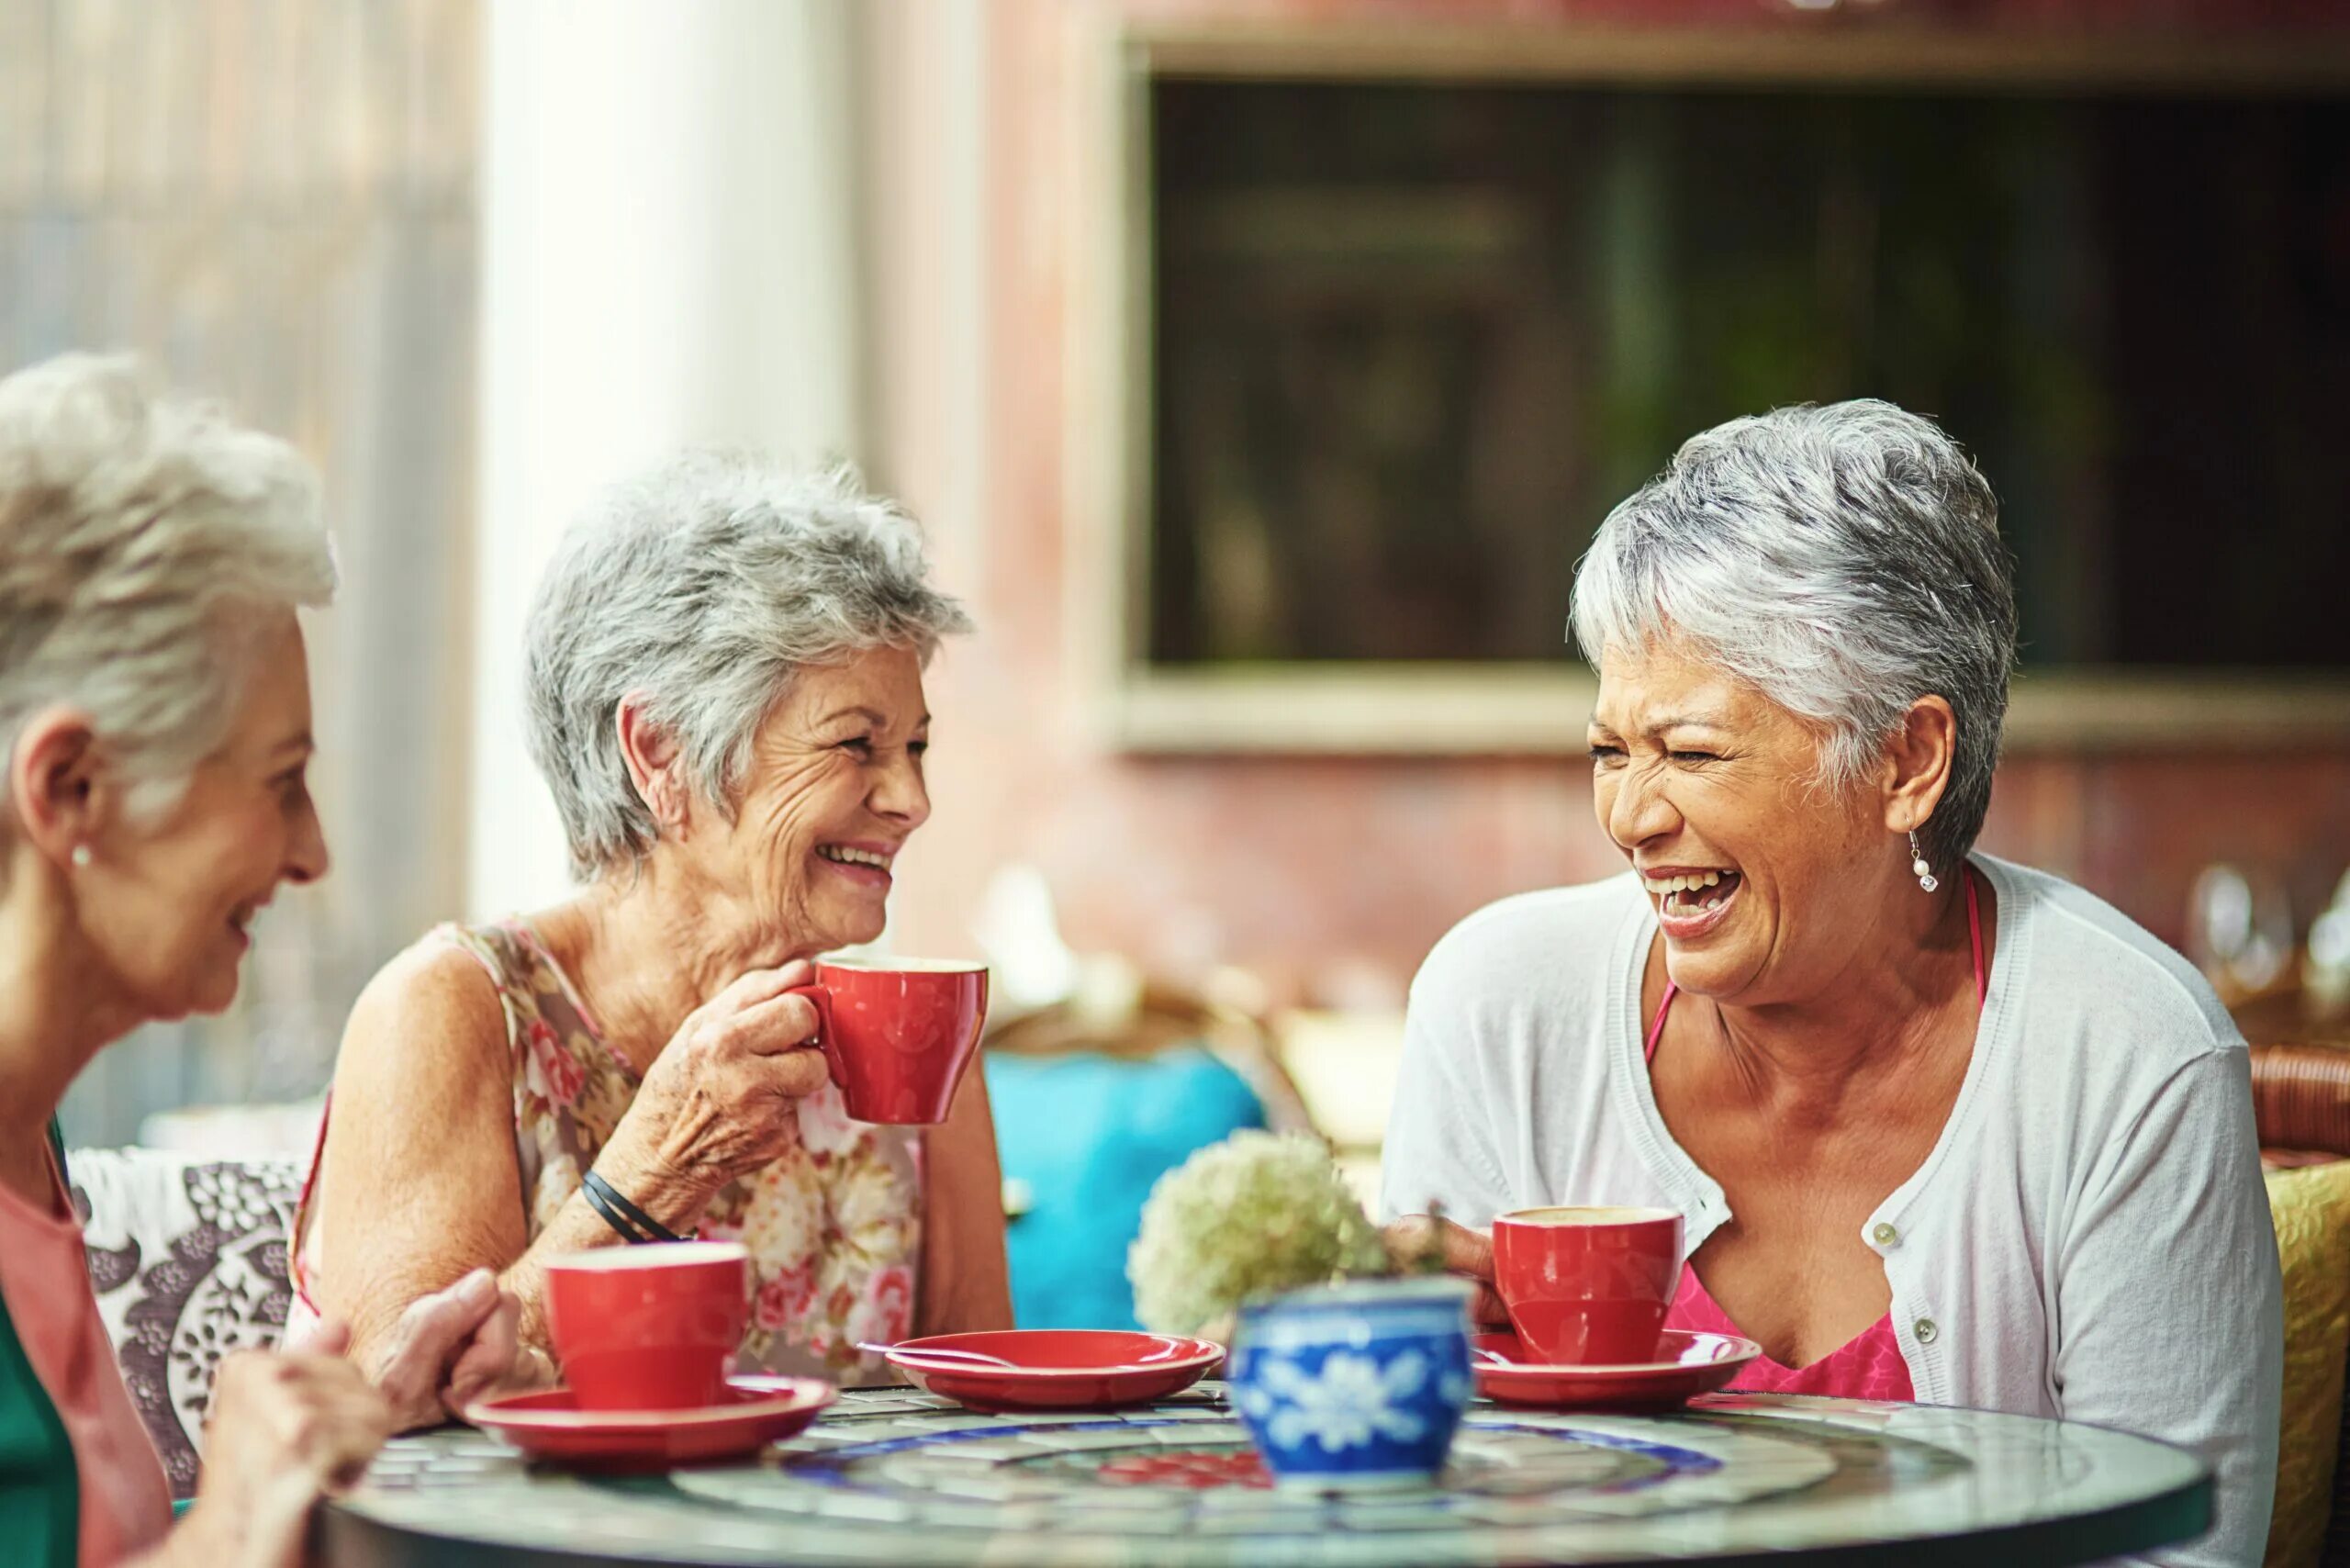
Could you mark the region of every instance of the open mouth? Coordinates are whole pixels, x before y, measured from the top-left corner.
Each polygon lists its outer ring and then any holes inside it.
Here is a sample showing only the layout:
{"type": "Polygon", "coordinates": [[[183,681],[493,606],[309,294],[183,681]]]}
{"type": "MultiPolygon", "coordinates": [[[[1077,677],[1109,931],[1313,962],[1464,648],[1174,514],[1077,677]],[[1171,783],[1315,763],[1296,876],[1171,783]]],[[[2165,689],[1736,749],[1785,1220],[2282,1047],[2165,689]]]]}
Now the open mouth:
{"type": "Polygon", "coordinates": [[[1707,929],[1719,918],[1743,885],[1740,874],[1728,868],[1676,868],[1668,876],[1641,872],[1642,887],[1656,902],[1660,919],[1671,935],[1691,935],[1707,929]]]}
{"type": "Polygon", "coordinates": [[[890,868],[896,852],[894,847],[848,844],[829,844],[817,846],[816,855],[847,876],[858,880],[885,885],[890,880],[890,868]]]}

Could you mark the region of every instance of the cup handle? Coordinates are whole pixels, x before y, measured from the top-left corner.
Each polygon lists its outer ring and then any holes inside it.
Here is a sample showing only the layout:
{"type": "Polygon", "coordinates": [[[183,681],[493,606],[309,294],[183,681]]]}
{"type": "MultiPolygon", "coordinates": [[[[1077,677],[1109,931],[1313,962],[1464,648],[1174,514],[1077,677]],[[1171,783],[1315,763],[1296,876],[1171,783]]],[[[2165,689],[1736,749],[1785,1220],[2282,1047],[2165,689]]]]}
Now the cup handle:
{"type": "Polygon", "coordinates": [[[789,989],[784,994],[807,998],[815,1008],[819,1018],[819,1027],[815,1041],[825,1058],[829,1075],[834,1084],[845,1091],[847,1087],[844,1063],[837,1048],[832,1025],[832,1000],[828,989],[820,983],[789,989]]]}

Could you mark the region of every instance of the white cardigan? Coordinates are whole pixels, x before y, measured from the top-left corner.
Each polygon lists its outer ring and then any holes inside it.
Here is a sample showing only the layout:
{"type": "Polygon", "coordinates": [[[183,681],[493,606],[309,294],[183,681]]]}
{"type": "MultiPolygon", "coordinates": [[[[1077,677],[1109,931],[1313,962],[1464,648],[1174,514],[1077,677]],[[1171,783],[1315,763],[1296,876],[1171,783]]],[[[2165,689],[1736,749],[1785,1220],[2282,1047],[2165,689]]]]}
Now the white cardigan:
{"type": "MultiPolygon", "coordinates": [[[[1996,954],[1974,1053],[1949,1123],[1919,1170],[1868,1217],[1861,1238],[1884,1259],[1898,1339],[1919,1401],[2079,1419],[2149,1434],[2199,1451],[2217,1470],[2216,1526],[2202,1540],[2159,1556],[2172,1564],[2256,1564],[2263,1556],[2276,1468],[2282,1339],[2280,1272],[2258,1159],[2244,1043],[2208,985],[2179,958],[2105,902],[2055,877],[1977,856],[1998,898],[1996,954]]],[[[1730,1216],[1721,1188],[1674,1143],[1656,1109],[1642,1054],[1641,975],[1657,925],[1650,901],[1629,875],[1601,883],[1515,896],[1472,915],[1439,943],[1413,983],[1404,1058],[1384,1156],[1382,1208],[1388,1217],[1441,1203],[1450,1218],[1483,1226],[1498,1211],[1558,1203],[1670,1206],[1684,1212],[1692,1251],[1730,1216]]]]}

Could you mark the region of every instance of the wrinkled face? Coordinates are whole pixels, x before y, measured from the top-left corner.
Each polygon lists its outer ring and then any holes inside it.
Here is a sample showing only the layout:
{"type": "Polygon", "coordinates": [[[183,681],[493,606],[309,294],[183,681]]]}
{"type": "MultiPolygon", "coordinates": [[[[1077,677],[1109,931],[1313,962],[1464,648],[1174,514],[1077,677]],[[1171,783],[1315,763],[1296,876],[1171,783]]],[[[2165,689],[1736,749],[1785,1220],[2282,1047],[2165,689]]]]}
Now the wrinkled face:
{"type": "Polygon", "coordinates": [[[182,799],[158,821],[144,823],[114,812],[91,838],[91,863],[72,872],[78,920],[124,1002],[146,1018],[173,1018],[223,1010],[233,1001],[252,918],[283,883],[313,881],[328,869],[327,847],[307,783],[311,720],[305,643],[296,616],[290,612],[260,641],[227,738],[213,754],[196,766],[182,799]]]}
{"type": "Polygon", "coordinates": [[[868,650],[840,665],[803,669],[759,728],[733,822],[722,845],[722,880],[735,884],[766,934],[760,945],[772,953],[825,951],[874,939],[882,932],[895,856],[931,813],[923,765],[930,731],[918,655],[909,649],[868,650]]]}
{"type": "Polygon", "coordinates": [[[1814,727],[1716,667],[1663,644],[1635,656],[1606,656],[1590,731],[1597,819],[1640,874],[1660,918],[1670,977],[1684,990],[1747,1005],[1802,999],[1818,991],[1859,950],[1897,892],[1907,858],[1888,846],[1881,805],[1866,789],[1839,792],[1817,782],[1822,739],[1814,727]]]}

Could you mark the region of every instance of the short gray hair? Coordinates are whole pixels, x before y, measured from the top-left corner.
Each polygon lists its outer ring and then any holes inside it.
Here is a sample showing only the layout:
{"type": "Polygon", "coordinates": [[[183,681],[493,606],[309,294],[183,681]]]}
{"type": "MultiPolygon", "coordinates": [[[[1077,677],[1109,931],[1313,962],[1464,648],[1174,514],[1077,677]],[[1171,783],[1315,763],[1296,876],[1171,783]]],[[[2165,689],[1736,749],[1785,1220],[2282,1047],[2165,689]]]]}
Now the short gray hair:
{"type": "Polygon", "coordinates": [[[1880,400],[1860,399],[1734,420],[1688,440],[1662,474],[1611,511],[1580,567],[1572,593],[1572,634],[1595,666],[1603,652],[1680,638],[1785,708],[1828,729],[1824,781],[1846,787],[1864,775],[1917,698],[1936,693],[1951,703],[1957,723],[1950,783],[1919,839],[1933,865],[1952,866],[1972,847],[1986,816],[2016,649],[2017,617],[2009,558],[1998,535],[1996,496],[1965,453],[1931,420],[1880,400]]]}
{"type": "Polygon", "coordinates": [[[676,742],[692,783],[719,811],[731,813],[758,728],[799,670],[882,646],[912,648],[926,664],[945,636],[971,629],[959,602],[930,586],[920,529],[890,502],[867,495],[848,467],[794,473],[746,454],[696,451],[610,489],[565,535],[539,588],[526,630],[527,740],[563,818],[575,872],[584,878],[644,857],[657,838],[657,824],[631,779],[615,729],[617,705],[633,696],[647,721],[676,742]]]}
{"type": "Polygon", "coordinates": [[[132,783],[131,811],[151,817],[176,802],[191,768],[224,739],[251,663],[256,623],[272,610],[322,606],[333,597],[336,574],[312,470],[285,442],[231,424],[209,404],[157,396],[128,356],[63,355],[0,379],[0,730],[11,746],[24,722],[42,705],[64,701],[84,711],[132,783]]]}

